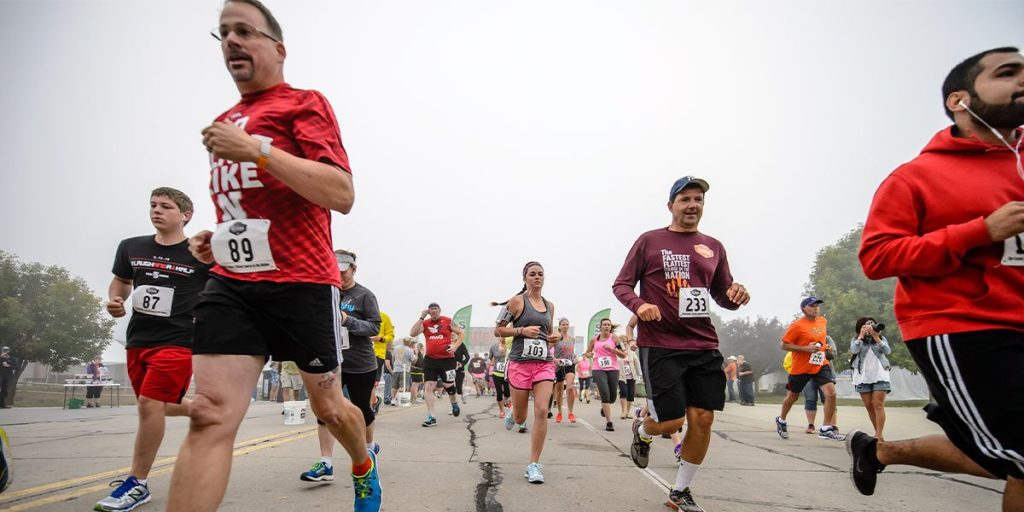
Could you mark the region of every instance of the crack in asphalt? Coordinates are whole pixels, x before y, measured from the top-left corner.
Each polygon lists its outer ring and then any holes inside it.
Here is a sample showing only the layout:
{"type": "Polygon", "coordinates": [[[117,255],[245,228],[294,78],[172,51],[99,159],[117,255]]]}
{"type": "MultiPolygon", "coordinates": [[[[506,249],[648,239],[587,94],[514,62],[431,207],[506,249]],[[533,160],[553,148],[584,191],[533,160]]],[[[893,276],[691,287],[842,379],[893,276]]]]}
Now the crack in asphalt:
{"type": "MultiPolygon", "coordinates": [[[[476,512],[502,512],[503,508],[496,498],[499,486],[503,480],[502,472],[494,462],[478,462],[482,475],[481,481],[476,485],[475,500],[476,512]]],[[[477,458],[478,450],[477,440],[478,436],[474,429],[475,424],[479,415],[491,415],[490,411],[498,404],[494,403],[483,411],[465,416],[466,428],[469,433],[468,443],[472,449],[468,462],[472,462],[477,458]]]]}

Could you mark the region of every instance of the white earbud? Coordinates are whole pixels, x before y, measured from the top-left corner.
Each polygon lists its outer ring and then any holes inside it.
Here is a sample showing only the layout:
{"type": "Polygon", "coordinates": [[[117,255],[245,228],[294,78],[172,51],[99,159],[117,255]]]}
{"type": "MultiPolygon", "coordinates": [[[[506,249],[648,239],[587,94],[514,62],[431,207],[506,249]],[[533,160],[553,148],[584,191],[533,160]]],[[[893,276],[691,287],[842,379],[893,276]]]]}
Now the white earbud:
{"type": "Polygon", "coordinates": [[[969,110],[969,107],[962,101],[964,100],[959,100],[958,103],[958,105],[965,109],[969,110]]]}

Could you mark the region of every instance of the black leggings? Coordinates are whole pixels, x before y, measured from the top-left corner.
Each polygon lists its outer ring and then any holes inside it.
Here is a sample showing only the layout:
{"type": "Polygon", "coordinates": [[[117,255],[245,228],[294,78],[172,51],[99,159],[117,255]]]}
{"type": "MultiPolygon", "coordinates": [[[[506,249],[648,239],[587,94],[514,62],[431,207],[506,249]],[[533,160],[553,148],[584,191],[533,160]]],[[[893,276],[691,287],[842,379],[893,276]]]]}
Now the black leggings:
{"type": "Polygon", "coordinates": [[[360,409],[363,415],[366,427],[370,425],[374,422],[375,417],[371,406],[370,398],[374,388],[374,384],[376,380],[376,370],[365,373],[357,374],[342,372],[342,385],[348,388],[348,395],[352,403],[360,409]]]}
{"type": "Polygon", "coordinates": [[[618,382],[618,385],[620,397],[630,402],[635,400],[636,379],[629,379],[627,380],[618,382]]]}
{"type": "Polygon", "coordinates": [[[455,379],[455,390],[456,394],[461,395],[463,394],[463,388],[465,379],[466,371],[457,371],[455,379]]]}
{"type": "Polygon", "coordinates": [[[598,388],[602,404],[609,404],[615,403],[617,397],[616,394],[618,390],[619,378],[619,370],[596,370],[592,372],[592,377],[598,388]]]}
{"type": "Polygon", "coordinates": [[[503,376],[492,375],[493,382],[494,382],[496,401],[501,402],[510,397],[510,386],[503,376]]]}

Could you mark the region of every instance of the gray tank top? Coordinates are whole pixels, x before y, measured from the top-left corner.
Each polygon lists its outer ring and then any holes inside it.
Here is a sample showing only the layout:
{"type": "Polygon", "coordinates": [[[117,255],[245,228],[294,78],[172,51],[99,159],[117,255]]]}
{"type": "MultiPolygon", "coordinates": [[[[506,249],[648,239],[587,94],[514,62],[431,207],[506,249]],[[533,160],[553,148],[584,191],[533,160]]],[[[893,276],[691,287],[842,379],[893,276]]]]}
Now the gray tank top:
{"type": "Polygon", "coordinates": [[[532,305],[525,292],[522,296],[524,301],[524,309],[520,316],[513,320],[512,327],[521,327],[540,326],[540,331],[537,338],[531,340],[521,336],[514,336],[508,360],[519,362],[544,361],[552,362],[554,360],[550,349],[547,343],[547,337],[551,330],[550,304],[544,299],[545,312],[539,312],[532,305]]]}

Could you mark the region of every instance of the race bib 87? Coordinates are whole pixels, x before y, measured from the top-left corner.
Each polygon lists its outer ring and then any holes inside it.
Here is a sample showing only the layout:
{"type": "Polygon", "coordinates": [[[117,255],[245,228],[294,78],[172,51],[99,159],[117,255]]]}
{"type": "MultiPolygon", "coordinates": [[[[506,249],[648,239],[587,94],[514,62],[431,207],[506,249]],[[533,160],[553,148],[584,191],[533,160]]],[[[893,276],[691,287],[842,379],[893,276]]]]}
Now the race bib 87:
{"type": "Polygon", "coordinates": [[[135,312],[147,314],[162,317],[169,317],[171,314],[174,295],[174,288],[148,285],[142,285],[135,288],[132,294],[132,305],[135,312]]]}

